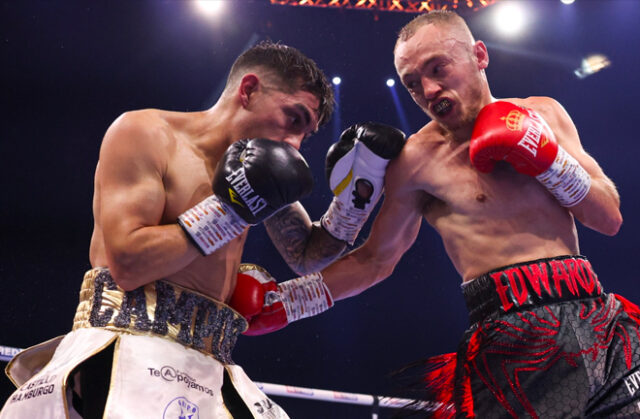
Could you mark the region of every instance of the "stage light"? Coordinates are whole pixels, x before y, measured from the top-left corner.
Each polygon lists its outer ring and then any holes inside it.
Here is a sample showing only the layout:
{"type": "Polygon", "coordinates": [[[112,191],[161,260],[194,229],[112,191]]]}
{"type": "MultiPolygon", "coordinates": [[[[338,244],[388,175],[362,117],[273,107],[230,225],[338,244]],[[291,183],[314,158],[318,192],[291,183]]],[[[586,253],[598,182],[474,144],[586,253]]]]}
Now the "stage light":
{"type": "Polygon", "coordinates": [[[342,108],[341,103],[341,79],[339,76],[335,76],[331,79],[334,86],[334,98],[335,104],[333,116],[333,131],[333,138],[339,138],[340,134],[345,127],[342,127],[341,108],[342,108]]]}
{"type": "Polygon", "coordinates": [[[194,4],[197,10],[204,15],[209,16],[219,15],[224,8],[225,2],[222,0],[194,0],[194,4]]]}
{"type": "Polygon", "coordinates": [[[394,88],[395,82],[394,78],[389,78],[386,83],[389,88],[389,92],[391,95],[397,114],[400,128],[406,133],[409,134],[412,132],[406,113],[404,110],[402,103],[398,95],[398,89],[394,88]]]}
{"type": "Polygon", "coordinates": [[[575,0],[561,0],[562,3],[567,5],[572,4],[573,4],[575,0]]]}
{"type": "Polygon", "coordinates": [[[284,6],[300,6],[330,8],[337,8],[367,10],[377,12],[387,11],[392,12],[421,13],[433,10],[448,9],[468,10],[475,11],[490,5],[500,0],[270,0],[270,4],[284,6]]]}
{"type": "Polygon", "coordinates": [[[610,60],[605,55],[599,54],[593,54],[589,56],[584,58],[581,63],[581,66],[574,71],[574,73],[578,78],[582,79],[595,73],[600,71],[605,68],[610,66],[611,64],[610,60]]]}
{"type": "Polygon", "coordinates": [[[519,34],[526,25],[525,12],[523,9],[522,3],[510,2],[508,3],[496,4],[494,19],[496,27],[499,31],[505,35],[512,36],[519,34]]]}

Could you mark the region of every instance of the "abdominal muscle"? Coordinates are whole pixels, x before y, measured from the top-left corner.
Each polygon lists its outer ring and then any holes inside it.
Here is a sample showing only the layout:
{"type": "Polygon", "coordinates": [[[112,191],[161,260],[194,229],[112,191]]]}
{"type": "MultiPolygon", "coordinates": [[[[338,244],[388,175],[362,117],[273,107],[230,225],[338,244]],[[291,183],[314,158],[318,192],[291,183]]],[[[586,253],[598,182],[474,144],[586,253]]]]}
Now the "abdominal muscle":
{"type": "Polygon", "coordinates": [[[444,201],[437,200],[426,209],[424,217],[441,235],[447,253],[465,283],[485,273],[507,265],[539,259],[579,253],[578,239],[573,217],[568,210],[560,206],[550,194],[533,178],[518,174],[509,167],[497,167],[491,175],[480,174],[469,178],[469,183],[456,192],[456,185],[451,185],[444,201]]]}

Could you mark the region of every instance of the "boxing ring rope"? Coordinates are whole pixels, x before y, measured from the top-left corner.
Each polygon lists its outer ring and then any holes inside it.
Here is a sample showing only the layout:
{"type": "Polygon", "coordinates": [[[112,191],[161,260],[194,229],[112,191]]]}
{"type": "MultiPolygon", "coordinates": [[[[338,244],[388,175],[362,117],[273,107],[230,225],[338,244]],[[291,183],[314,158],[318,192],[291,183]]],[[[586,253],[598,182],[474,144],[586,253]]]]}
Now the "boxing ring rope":
{"type": "MultiPolygon", "coordinates": [[[[430,412],[442,409],[442,403],[430,401],[419,401],[410,399],[355,393],[341,392],[333,390],[328,390],[260,382],[254,382],[266,395],[340,403],[368,406],[372,406],[372,418],[377,419],[377,408],[388,408],[418,410],[430,412]]],[[[22,349],[0,345],[0,361],[8,362],[22,349]]]]}
{"type": "Polygon", "coordinates": [[[23,349],[4,346],[0,345],[0,361],[8,362],[9,361],[19,352],[23,349]]]}

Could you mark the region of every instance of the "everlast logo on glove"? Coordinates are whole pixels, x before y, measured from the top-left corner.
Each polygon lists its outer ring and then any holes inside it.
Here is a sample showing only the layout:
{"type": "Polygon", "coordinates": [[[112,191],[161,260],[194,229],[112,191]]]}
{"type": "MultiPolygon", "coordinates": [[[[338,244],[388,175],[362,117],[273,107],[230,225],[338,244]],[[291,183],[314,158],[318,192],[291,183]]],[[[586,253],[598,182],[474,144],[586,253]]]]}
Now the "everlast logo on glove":
{"type": "Polygon", "coordinates": [[[231,201],[241,206],[245,206],[235,197],[239,196],[249,209],[254,216],[267,206],[267,202],[257,194],[252,188],[247,179],[244,167],[241,167],[226,176],[226,180],[230,183],[233,189],[229,188],[229,192],[231,201]]]}
{"type": "Polygon", "coordinates": [[[531,118],[530,123],[524,136],[518,144],[519,145],[531,152],[534,157],[537,155],[538,148],[544,147],[548,141],[543,135],[543,122],[537,113],[529,110],[529,114],[531,118]]]}
{"type": "MultiPolygon", "coordinates": [[[[543,136],[543,125],[544,123],[536,112],[528,110],[530,118],[525,135],[522,138],[518,143],[518,145],[530,152],[535,158],[539,147],[541,148],[545,146],[548,142],[547,138],[543,136]]],[[[524,120],[524,114],[517,110],[511,110],[506,117],[501,117],[500,119],[505,121],[507,129],[511,131],[522,131],[524,120]]]]}

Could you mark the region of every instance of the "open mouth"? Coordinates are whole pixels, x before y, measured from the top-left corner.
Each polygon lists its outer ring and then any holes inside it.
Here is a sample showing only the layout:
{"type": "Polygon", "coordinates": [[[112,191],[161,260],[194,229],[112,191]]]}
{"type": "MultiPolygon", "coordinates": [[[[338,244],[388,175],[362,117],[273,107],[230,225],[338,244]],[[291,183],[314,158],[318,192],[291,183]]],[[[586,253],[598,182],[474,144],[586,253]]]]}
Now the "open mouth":
{"type": "Polygon", "coordinates": [[[444,98],[431,107],[437,116],[443,116],[450,112],[452,108],[452,104],[448,99],[444,98]]]}

